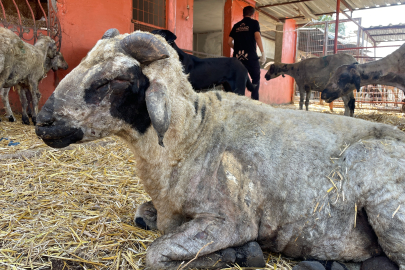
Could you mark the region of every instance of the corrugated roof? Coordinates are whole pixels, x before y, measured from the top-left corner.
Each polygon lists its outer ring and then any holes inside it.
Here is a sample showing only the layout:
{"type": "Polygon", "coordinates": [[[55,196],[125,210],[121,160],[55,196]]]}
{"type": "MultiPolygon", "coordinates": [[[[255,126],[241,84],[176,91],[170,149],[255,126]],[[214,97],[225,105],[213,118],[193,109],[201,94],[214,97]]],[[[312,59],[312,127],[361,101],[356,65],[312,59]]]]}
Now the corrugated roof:
{"type": "Polygon", "coordinates": [[[405,24],[400,24],[396,25],[388,24],[390,25],[382,26],[372,26],[368,28],[364,28],[372,37],[376,42],[384,42],[401,41],[405,41],[405,24]]]}
{"type": "MultiPolygon", "coordinates": [[[[271,16],[276,19],[282,20],[290,18],[304,18],[308,19],[313,18],[310,15],[316,16],[334,13],[336,8],[336,0],[288,0],[290,1],[282,0],[256,0],[257,4],[257,8],[267,13],[271,16]],[[291,4],[284,4],[289,3],[291,4]]],[[[405,4],[405,0],[341,0],[341,10],[358,10],[405,4]]]]}

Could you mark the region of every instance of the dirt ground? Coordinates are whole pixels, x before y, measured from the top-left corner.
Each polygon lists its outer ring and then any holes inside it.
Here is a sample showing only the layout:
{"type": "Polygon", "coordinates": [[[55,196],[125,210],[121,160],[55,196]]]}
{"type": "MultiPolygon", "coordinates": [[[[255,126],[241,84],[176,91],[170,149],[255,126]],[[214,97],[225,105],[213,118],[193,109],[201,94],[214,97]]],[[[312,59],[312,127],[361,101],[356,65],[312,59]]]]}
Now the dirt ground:
{"type": "MultiPolygon", "coordinates": [[[[35,134],[34,127],[21,125],[21,118],[15,123],[8,123],[2,114],[0,128],[0,269],[144,269],[144,259],[148,245],[161,234],[156,231],[146,231],[134,226],[133,217],[136,206],[150,199],[143,189],[141,181],[137,176],[132,153],[119,139],[112,137],[81,145],[74,145],[60,150],[47,147],[35,134]]],[[[403,113],[357,110],[354,117],[394,125],[405,132],[405,121],[403,113]]],[[[267,265],[265,269],[292,269],[294,262],[277,254],[265,253],[267,265]]],[[[331,113],[328,106],[317,104],[313,101],[309,110],[324,113],[343,114],[343,109],[337,107],[331,113]]],[[[282,109],[297,109],[297,105],[289,105],[275,106],[282,109]]]]}

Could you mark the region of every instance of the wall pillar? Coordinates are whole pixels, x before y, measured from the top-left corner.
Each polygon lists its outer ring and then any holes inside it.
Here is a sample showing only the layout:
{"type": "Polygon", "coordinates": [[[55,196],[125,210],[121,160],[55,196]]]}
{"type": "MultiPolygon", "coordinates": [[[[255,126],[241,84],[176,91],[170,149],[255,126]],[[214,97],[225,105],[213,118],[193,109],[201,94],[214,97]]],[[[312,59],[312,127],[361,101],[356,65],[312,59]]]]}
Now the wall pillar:
{"type": "MultiPolygon", "coordinates": [[[[296,24],[295,20],[291,19],[289,19],[285,21],[285,23],[283,29],[282,55],[281,62],[284,63],[294,63],[295,61],[296,47],[296,37],[297,39],[296,30],[296,24]]],[[[293,103],[294,97],[294,80],[291,76],[287,76],[283,79],[287,79],[287,89],[285,90],[289,91],[291,99],[291,103],[293,103]]]]}
{"type": "MultiPolygon", "coordinates": [[[[223,55],[227,57],[232,57],[233,51],[228,44],[229,36],[230,33],[234,24],[243,19],[243,8],[249,5],[255,7],[257,3],[253,0],[226,0],[224,7],[224,18],[223,49],[223,55]]],[[[255,12],[254,19],[258,20],[258,12],[255,12]]]]}
{"type": "Polygon", "coordinates": [[[193,49],[193,8],[194,0],[166,0],[167,14],[167,29],[174,33],[177,37],[176,42],[177,46],[182,49],[191,50],[193,49]]]}

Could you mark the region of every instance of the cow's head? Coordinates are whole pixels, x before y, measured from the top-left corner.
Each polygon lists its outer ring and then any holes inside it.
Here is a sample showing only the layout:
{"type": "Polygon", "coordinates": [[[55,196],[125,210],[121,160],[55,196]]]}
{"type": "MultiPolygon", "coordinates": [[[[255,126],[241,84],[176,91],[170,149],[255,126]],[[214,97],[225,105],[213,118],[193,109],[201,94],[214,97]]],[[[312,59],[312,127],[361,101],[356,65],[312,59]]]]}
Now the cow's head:
{"type": "Polygon", "coordinates": [[[323,99],[327,102],[331,102],[336,99],[342,96],[355,89],[358,91],[360,90],[360,86],[361,80],[360,74],[358,71],[358,64],[352,64],[350,65],[345,65],[338,67],[329,80],[325,88],[322,92],[321,97],[323,99]]]}
{"type": "Polygon", "coordinates": [[[271,64],[268,71],[265,75],[265,79],[268,80],[270,80],[275,78],[281,75],[284,77],[284,72],[288,70],[286,66],[286,65],[281,66],[278,64],[271,64]]]}
{"type": "Polygon", "coordinates": [[[120,35],[116,32],[101,39],[75,69],[70,72],[60,83],[55,91],[47,101],[38,116],[36,131],[37,135],[41,137],[47,145],[57,148],[65,147],[72,143],[77,143],[95,140],[110,135],[120,133],[125,128],[130,128],[133,136],[142,136],[152,125],[158,133],[159,144],[163,146],[163,137],[168,127],[170,120],[170,110],[167,99],[165,86],[156,82],[149,81],[142,71],[142,67],[170,56],[163,41],[149,33],[137,31],[130,35],[120,35]]]}

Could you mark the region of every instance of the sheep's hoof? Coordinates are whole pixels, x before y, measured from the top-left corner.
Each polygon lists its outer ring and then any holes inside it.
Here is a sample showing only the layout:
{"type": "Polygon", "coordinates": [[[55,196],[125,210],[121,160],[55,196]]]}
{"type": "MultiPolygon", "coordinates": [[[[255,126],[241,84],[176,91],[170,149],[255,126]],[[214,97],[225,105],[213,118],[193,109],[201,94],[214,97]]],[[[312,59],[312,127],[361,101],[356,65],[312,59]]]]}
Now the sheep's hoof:
{"type": "Polygon", "coordinates": [[[32,117],[32,121],[35,126],[36,124],[36,117],[32,117]]]}
{"type": "Polygon", "coordinates": [[[15,122],[15,118],[11,115],[9,117],[9,122],[15,122]]]}
{"type": "Polygon", "coordinates": [[[246,267],[265,267],[265,262],[262,250],[257,242],[252,241],[240,247],[236,247],[234,248],[236,252],[236,257],[235,264],[236,262],[239,266],[246,267]]]}
{"type": "Polygon", "coordinates": [[[368,259],[362,263],[360,270],[378,270],[382,269],[387,270],[397,270],[399,269],[397,265],[391,261],[388,257],[383,256],[380,256],[376,257],[368,259]]]}
{"type": "Polygon", "coordinates": [[[292,270],[325,270],[325,268],[320,262],[314,261],[303,261],[301,262],[295,266],[294,266],[292,270]]]}
{"type": "Polygon", "coordinates": [[[30,125],[30,122],[28,117],[24,116],[22,118],[22,123],[26,125],[30,125]]]}
{"type": "Polygon", "coordinates": [[[292,269],[295,270],[348,270],[347,267],[340,263],[335,261],[302,261],[292,269]]]}

